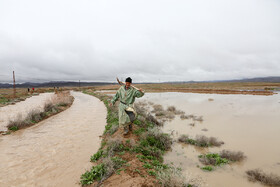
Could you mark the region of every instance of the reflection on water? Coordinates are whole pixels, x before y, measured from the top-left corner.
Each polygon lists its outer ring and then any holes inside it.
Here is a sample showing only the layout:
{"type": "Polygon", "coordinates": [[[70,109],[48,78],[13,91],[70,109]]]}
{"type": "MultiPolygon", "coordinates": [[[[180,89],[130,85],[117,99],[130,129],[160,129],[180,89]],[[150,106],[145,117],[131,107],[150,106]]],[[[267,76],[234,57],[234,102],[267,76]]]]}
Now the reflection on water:
{"type": "Polygon", "coordinates": [[[97,151],[100,145],[100,141],[99,136],[102,135],[106,121],[106,109],[103,103],[94,97],[76,92],[71,93],[75,98],[73,105],[65,111],[41,122],[34,126],[6,136],[0,136],[0,186],[63,186],[67,187],[72,186],[79,186],[78,182],[81,174],[91,167],[89,160],[91,155],[97,151]]]}
{"type": "Polygon", "coordinates": [[[181,120],[178,116],[175,120],[166,123],[163,129],[166,132],[172,133],[175,139],[182,134],[187,134],[194,138],[197,135],[213,136],[226,143],[219,148],[214,148],[202,149],[189,145],[184,145],[175,143],[171,152],[167,153],[165,157],[165,162],[172,162],[182,168],[187,178],[188,176],[202,178],[208,186],[263,186],[260,184],[247,181],[245,170],[259,168],[269,173],[274,173],[280,176],[280,151],[279,147],[280,137],[280,127],[279,123],[280,119],[280,95],[266,96],[236,95],[200,94],[186,93],[148,93],[141,100],[151,101],[157,104],[162,104],[165,108],[172,105],[188,114],[193,114],[197,116],[203,116],[204,122],[194,122],[191,120],[181,120]],[[202,166],[197,157],[200,154],[208,152],[219,152],[223,150],[242,151],[247,156],[246,160],[240,163],[235,163],[217,168],[214,172],[204,172],[198,166],[202,166]],[[189,123],[196,123],[190,127],[189,123]],[[207,128],[207,131],[202,130],[207,128]]]}

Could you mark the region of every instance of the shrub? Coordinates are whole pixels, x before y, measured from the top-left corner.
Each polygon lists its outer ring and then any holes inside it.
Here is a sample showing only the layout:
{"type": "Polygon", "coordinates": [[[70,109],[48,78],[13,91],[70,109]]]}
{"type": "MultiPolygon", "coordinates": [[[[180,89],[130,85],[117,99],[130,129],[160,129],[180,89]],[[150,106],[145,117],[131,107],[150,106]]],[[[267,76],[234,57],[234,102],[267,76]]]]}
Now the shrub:
{"type": "Polygon", "coordinates": [[[225,158],[231,161],[240,161],[246,158],[246,157],[243,152],[238,151],[238,152],[231,151],[227,150],[223,150],[220,154],[222,158],[225,158]]]}
{"type": "Polygon", "coordinates": [[[91,162],[95,162],[99,160],[99,159],[102,155],[103,154],[103,150],[100,150],[92,156],[91,155],[91,160],[90,158],[91,162]]]}
{"type": "Polygon", "coordinates": [[[181,135],[178,139],[179,142],[185,143],[198,146],[202,147],[217,146],[219,147],[220,146],[223,144],[225,143],[221,141],[218,141],[216,138],[212,137],[209,138],[203,135],[199,135],[194,139],[189,138],[188,135],[181,135]]]}
{"type": "Polygon", "coordinates": [[[164,170],[160,170],[157,174],[157,179],[158,179],[161,186],[166,187],[191,187],[192,185],[186,183],[185,180],[185,179],[182,174],[180,169],[172,167],[169,168],[164,170]]]}
{"type": "Polygon", "coordinates": [[[149,122],[150,122],[158,126],[163,126],[163,123],[159,121],[153,116],[151,114],[147,114],[146,120],[149,122]]]}
{"type": "Polygon", "coordinates": [[[184,114],[183,114],[181,115],[180,116],[180,117],[182,120],[189,119],[189,116],[184,114]]]}
{"type": "Polygon", "coordinates": [[[40,114],[44,112],[40,112],[39,110],[32,110],[29,114],[28,112],[28,117],[27,118],[33,122],[37,123],[38,122],[42,120],[42,115],[40,114]]]}
{"type": "Polygon", "coordinates": [[[225,164],[227,164],[229,161],[225,158],[220,158],[222,157],[218,154],[214,153],[207,153],[209,154],[201,155],[199,157],[199,161],[206,165],[210,165],[219,166],[225,164]]]}
{"type": "Polygon", "coordinates": [[[29,126],[31,122],[30,121],[28,118],[24,119],[23,119],[21,114],[20,114],[14,119],[9,121],[9,124],[8,122],[7,128],[10,130],[15,131],[22,128],[29,126]]]}
{"type": "Polygon", "coordinates": [[[280,186],[280,177],[276,175],[271,173],[269,174],[264,173],[263,171],[259,169],[254,169],[256,170],[250,170],[246,171],[246,173],[248,176],[249,180],[254,181],[258,181],[266,185],[276,186],[280,186]]]}
{"type": "Polygon", "coordinates": [[[109,141],[108,139],[107,146],[107,150],[106,155],[110,156],[114,156],[115,154],[115,152],[119,152],[124,150],[124,145],[123,145],[121,140],[119,139],[110,139],[109,141]]]}
{"type": "Polygon", "coordinates": [[[96,166],[93,166],[91,170],[89,171],[87,171],[83,174],[82,174],[80,183],[83,185],[87,185],[92,184],[94,180],[101,180],[102,176],[106,173],[105,172],[104,164],[100,164],[96,166]]]}
{"type": "Polygon", "coordinates": [[[143,142],[147,142],[149,146],[155,146],[160,149],[164,151],[165,151],[171,148],[172,142],[172,137],[171,139],[170,135],[164,133],[158,128],[151,128],[153,129],[148,129],[148,131],[143,141],[143,142]]]}
{"type": "Polygon", "coordinates": [[[174,112],[176,111],[176,108],[173,106],[169,106],[167,109],[167,111],[174,112]]]}
{"type": "Polygon", "coordinates": [[[158,105],[153,105],[153,109],[152,113],[161,112],[159,111],[164,111],[163,107],[164,106],[160,105],[156,104],[158,105]]]}

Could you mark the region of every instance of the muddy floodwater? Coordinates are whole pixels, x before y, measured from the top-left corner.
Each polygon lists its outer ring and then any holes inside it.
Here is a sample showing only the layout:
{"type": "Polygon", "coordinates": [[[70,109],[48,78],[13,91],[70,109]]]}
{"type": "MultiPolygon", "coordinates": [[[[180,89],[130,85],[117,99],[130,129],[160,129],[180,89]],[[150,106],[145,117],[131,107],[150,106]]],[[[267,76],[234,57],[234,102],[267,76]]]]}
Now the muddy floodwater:
{"type": "Polygon", "coordinates": [[[0,136],[0,186],[29,186],[60,186],[64,187],[75,186],[79,186],[79,181],[81,174],[91,167],[90,156],[97,151],[100,146],[101,139],[99,137],[103,133],[106,123],[106,108],[103,103],[96,98],[88,95],[77,92],[71,92],[75,99],[71,107],[64,111],[41,122],[36,125],[5,136],[0,136]]]}
{"type": "Polygon", "coordinates": [[[137,101],[151,101],[156,104],[161,104],[166,108],[172,105],[178,109],[183,111],[188,115],[203,116],[203,122],[193,121],[192,119],[182,120],[178,116],[172,122],[166,122],[163,128],[164,132],[172,133],[175,140],[182,134],[187,134],[194,139],[196,135],[202,135],[215,137],[225,142],[225,144],[217,148],[198,148],[191,145],[185,145],[178,143],[174,144],[171,151],[165,155],[165,162],[171,163],[182,168],[184,174],[187,179],[193,179],[203,186],[216,187],[251,187],[255,186],[260,187],[265,185],[248,181],[245,171],[252,169],[260,168],[267,173],[272,173],[280,175],[280,94],[269,96],[234,95],[201,94],[185,93],[148,93],[143,97],[137,101]],[[198,155],[210,152],[219,152],[224,149],[234,151],[243,151],[247,158],[244,161],[218,167],[212,172],[206,172],[198,168],[203,166],[198,159],[198,155]],[[189,124],[194,122],[194,127],[189,124]]]}
{"type": "Polygon", "coordinates": [[[42,93],[42,94],[34,96],[30,97],[32,98],[28,98],[23,102],[19,102],[14,105],[9,105],[4,107],[0,107],[0,131],[5,131],[7,130],[6,126],[7,126],[10,119],[12,120],[13,119],[20,115],[24,118],[25,118],[30,111],[34,109],[39,109],[37,110],[42,111],[45,103],[51,99],[51,97],[55,94],[51,93],[42,93]]]}

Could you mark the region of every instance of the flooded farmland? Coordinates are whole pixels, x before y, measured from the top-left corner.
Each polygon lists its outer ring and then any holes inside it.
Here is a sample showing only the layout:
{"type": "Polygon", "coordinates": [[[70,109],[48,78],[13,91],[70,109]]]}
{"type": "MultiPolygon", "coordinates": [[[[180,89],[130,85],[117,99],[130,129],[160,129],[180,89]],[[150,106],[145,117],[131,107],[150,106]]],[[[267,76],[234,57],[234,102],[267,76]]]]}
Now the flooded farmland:
{"type": "MultiPolygon", "coordinates": [[[[10,135],[0,136],[0,186],[60,186],[64,187],[73,186],[79,186],[80,175],[93,165],[89,162],[91,155],[97,151],[100,145],[100,140],[99,136],[103,133],[106,122],[106,108],[103,103],[96,98],[88,95],[76,92],[71,92],[75,99],[74,102],[70,108],[35,125],[26,129],[20,130],[10,135]]],[[[24,105],[25,101],[20,103],[24,105]]]]}
{"type": "Polygon", "coordinates": [[[143,97],[137,101],[145,101],[163,105],[163,107],[174,106],[179,110],[183,111],[188,115],[202,116],[204,120],[200,122],[190,119],[182,120],[177,116],[174,120],[165,123],[163,130],[168,133],[172,133],[175,140],[181,135],[186,134],[193,138],[197,135],[204,135],[208,137],[215,137],[219,140],[222,140],[225,144],[220,147],[200,148],[179,143],[174,143],[172,150],[165,155],[165,162],[171,163],[182,168],[184,174],[187,179],[194,179],[203,186],[217,187],[218,186],[245,186],[263,186],[262,184],[251,182],[248,180],[245,172],[250,169],[254,169],[259,168],[268,173],[272,173],[280,175],[280,150],[279,146],[280,138],[280,94],[269,96],[235,95],[200,94],[186,93],[148,93],[143,97]],[[200,169],[202,165],[199,161],[198,156],[209,152],[214,153],[218,153],[224,149],[243,152],[247,158],[243,161],[217,167],[212,172],[207,172],[200,169]]]}

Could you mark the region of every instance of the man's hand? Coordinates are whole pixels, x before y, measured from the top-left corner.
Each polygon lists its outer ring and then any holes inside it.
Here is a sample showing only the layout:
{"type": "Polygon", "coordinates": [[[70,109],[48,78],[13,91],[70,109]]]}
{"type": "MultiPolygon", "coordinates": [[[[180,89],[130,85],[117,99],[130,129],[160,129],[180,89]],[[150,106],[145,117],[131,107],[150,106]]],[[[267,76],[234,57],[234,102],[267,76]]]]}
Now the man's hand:
{"type": "Polygon", "coordinates": [[[139,91],[143,93],[143,91],[140,87],[139,91]]]}

